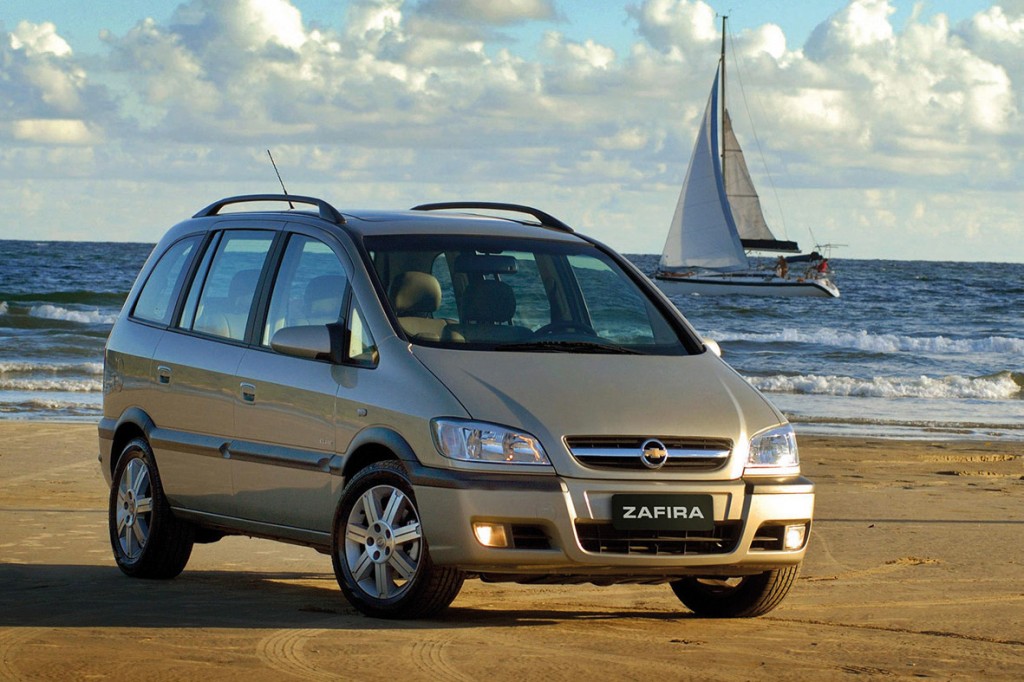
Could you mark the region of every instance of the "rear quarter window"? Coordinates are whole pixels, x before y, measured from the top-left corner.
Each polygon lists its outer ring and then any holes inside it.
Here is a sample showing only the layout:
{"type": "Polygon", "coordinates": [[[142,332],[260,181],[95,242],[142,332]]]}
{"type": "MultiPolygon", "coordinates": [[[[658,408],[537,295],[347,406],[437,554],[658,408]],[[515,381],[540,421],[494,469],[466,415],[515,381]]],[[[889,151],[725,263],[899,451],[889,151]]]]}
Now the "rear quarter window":
{"type": "Polygon", "coordinates": [[[200,240],[200,236],[194,236],[180,241],[170,246],[159,259],[146,281],[134,306],[133,316],[139,319],[164,325],[170,323],[178,293],[181,289],[186,272],[200,240]]]}

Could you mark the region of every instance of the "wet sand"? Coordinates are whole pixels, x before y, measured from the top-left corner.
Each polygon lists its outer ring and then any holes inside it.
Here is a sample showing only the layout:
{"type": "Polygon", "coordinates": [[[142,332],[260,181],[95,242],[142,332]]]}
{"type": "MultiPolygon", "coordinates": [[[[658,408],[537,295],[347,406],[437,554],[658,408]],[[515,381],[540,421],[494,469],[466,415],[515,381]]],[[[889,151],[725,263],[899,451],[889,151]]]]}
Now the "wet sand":
{"type": "Polygon", "coordinates": [[[758,620],[705,620],[692,617],[665,586],[516,586],[468,582],[450,610],[436,620],[396,623],[365,618],[348,606],[335,583],[329,558],[309,549],[242,537],[196,547],[185,573],[171,582],[126,579],[113,565],[105,523],[107,492],[97,464],[94,426],[0,421],[0,680],[90,679],[352,680],[809,679],[1022,679],[1024,669],[1024,443],[920,442],[802,437],[800,441],[804,471],[818,486],[815,524],[802,574],[782,607],[758,620]]]}

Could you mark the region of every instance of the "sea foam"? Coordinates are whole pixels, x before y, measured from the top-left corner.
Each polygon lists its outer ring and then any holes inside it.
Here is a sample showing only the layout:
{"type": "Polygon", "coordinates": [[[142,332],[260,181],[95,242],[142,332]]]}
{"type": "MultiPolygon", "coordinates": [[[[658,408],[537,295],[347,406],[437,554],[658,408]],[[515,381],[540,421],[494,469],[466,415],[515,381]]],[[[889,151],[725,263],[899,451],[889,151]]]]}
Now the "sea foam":
{"type": "Polygon", "coordinates": [[[1013,399],[1023,397],[1019,376],[1009,372],[1003,372],[992,376],[977,377],[950,376],[935,378],[925,376],[911,377],[878,377],[867,379],[827,375],[811,375],[791,376],[779,375],[747,378],[759,390],[768,392],[857,397],[999,400],[1013,399]]]}
{"type": "Polygon", "coordinates": [[[85,324],[112,324],[117,320],[117,315],[103,314],[97,310],[81,311],[70,310],[66,308],[49,304],[34,306],[29,310],[29,315],[37,318],[66,321],[85,324]]]}
{"type": "Polygon", "coordinates": [[[38,391],[61,392],[102,392],[102,381],[85,379],[0,379],[0,390],[7,391],[38,391]]]}
{"type": "Polygon", "coordinates": [[[1024,339],[1008,337],[993,336],[970,339],[954,339],[943,336],[922,337],[888,334],[872,334],[866,331],[849,332],[828,328],[816,330],[787,329],[769,333],[755,333],[709,332],[707,336],[719,342],[792,343],[813,344],[841,348],[850,348],[866,352],[879,353],[917,352],[924,353],[962,353],[979,352],[1024,354],[1024,339]]]}
{"type": "Polygon", "coordinates": [[[32,398],[21,401],[11,402],[0,402],[0,415],[6,414],[21,414],[27,412],[35,412],[42,411],[46,412],[48,417],[93,417],[101,407],[99,401],[77,401],[48,397],[46,398],[32,398]]]}
{"type": "Polygon", "coordinates": [[[103,375],[103,362],[65,363],[39,363],[23,361],[20,362],[0,362],[0,374],[49,374],[64,375],[68,374],[81,375],[103,375]]]}

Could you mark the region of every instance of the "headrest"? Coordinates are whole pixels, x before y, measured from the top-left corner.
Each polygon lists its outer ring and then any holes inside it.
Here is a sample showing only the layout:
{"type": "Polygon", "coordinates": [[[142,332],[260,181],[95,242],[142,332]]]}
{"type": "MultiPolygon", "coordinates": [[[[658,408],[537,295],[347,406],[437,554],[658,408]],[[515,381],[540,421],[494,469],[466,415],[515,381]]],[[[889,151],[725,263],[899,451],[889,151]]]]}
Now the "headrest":
{"type": "Polygon", "coordinates": [[[464,322],[483,323],[493,324],[510,322],[516,311],[516,303],[514,291],[511,286],[503,282],[495,280],[483,280],[466,289],[466,295],[462,318],[464,322]]]}
{"type": "Polygon", "coordinates": [[[335,275],[321,275],[310,280],[306,287],[304,300],[308,317],[330,317],[336,319],[340,316],[342,302],[346,281],[345,276],[335,275]]]}
{"type": "Polygon", "coordinates": [[[234,274],[229,285],[228,298],[233,301],[240,299],[252,299],[260,276],[260,270],[256,269],[246,269],[238,271],[234,274]]]}
{"type": "Polygon", "coordinates": [[[398,276],[391,285],[391,296],[396,313],[400,317],[404,316],[432,314],[440,308],[442,295],[440,284],[436,278],[429,274],[417,271],[408,271],[398,276]]]}

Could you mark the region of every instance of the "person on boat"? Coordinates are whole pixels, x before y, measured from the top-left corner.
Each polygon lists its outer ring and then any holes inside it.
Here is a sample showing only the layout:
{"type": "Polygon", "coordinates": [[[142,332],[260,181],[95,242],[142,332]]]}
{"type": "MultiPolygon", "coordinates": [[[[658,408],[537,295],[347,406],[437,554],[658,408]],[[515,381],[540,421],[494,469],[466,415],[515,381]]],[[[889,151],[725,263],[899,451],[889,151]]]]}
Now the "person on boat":
{"type": "Polygon", "coordinates": [[[825,257],[820,257],[819,259],[811,261],[804,274],[804,278],[809,279],[818,279],[827,277],[829,268],[828,261],[825,257]]]}
{"type": "Polygon", "coordinates": [[[779,277],[785,279],[788,274],[788,263],[784,257],[780,255],[776,263],[775,274],[779,277]]]}

